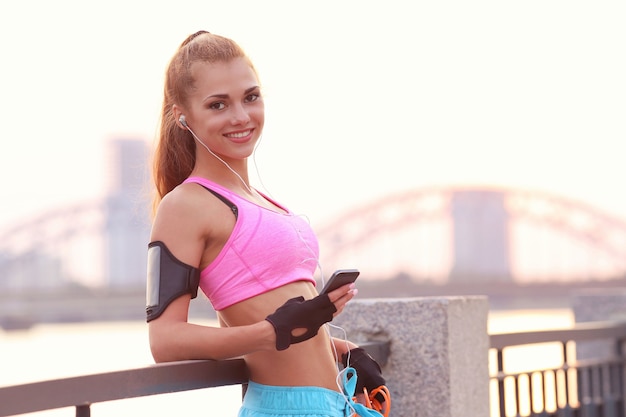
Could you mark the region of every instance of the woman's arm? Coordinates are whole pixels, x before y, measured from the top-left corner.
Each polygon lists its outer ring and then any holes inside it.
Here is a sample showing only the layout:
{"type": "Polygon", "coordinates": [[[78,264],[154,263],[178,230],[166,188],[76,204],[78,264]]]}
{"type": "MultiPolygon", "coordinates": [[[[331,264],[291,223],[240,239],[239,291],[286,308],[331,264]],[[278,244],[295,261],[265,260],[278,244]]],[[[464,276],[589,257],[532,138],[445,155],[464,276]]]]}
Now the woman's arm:
{"type": "MultiPolygon", "coordinates": [[[[235,357],[263,350],[285,350],[291,344],[303,342],[316,335],[319,327],[340,313],[348,301],[353,298],[352,284],[341,287],[327,294],[318,296],[307,301],[302,297],[291,299],[262,321],[248,325],[228,327],[211,327],[187,323],[190,295],[186,294],[173,301],[160,316],[149,323],[150,346],[155,361],[159,362],[194,359],[223,359],[235,357]],[[306,329],[306,334],[301,332],[306,329]]],[[[344,341],[345,351],[355,345],[344,341]]]]}
{"type": "MultiPolygon", "coordinates": [[[[197,325],[188,322],[188,314],[191,297],[187,294],[177,298],[167,306],[161,315],[149,322],[149,332],[150,346],[154,359],[158,362],[194,359],[222,359],[236,357],[260,350],[274,349],[275,337],[272,325],[264,320],[248,325],[229,328],[225,328],[197,325]]],[[[164,197],[159,206],[152,228],[151,241],[162,241],[177,261],[200,268],[212,258],[203,259],[220,251],[222,243],[227,239],[234,224],[235,219],[228,207],[195,184],[183,184],[164,197]]],[[[161,275],[160,280],[166,280],[171,277],[161,275]]]]}
{"type": "Polygon", "coordinates": [[[335,351],[339,360],[341,361],[342,356],[350,350],[359,347],[354,343],[340,338],[333,337],[331,340],[331,350],[332,348],[334,353],[335,351]]]}
{"type": "Polygon", "coordinates": [[[227,359],[262,350],[274,350],[276,337],[273,326],[265,320],[250,325],[233,327],[213,327],[188,323],[187,316],[190,299],[190,295],[184,295],[172,302],[161,316],[149,323],[149,335],[151,352],[156,362],[162,362],[193,359],[227,359]]]}
{"type": "MultiPolygon", "coordinates": [[[[370,355],[357,345],[349,341],[336,338],[332,338],[331,343],[337,350],[338,359],[345,368],[348,365],[356,370],[357,376],[357,381],[355,393],[359,402],[366,404],[363,392],[363,388],[367,388],[370,393],[374,390],[386,384],[386,382],[379,365],[370,355]]],[[[383,394],[377,393],[376,397],[384,410],[385,404],[385,398],[383,394]]]]}

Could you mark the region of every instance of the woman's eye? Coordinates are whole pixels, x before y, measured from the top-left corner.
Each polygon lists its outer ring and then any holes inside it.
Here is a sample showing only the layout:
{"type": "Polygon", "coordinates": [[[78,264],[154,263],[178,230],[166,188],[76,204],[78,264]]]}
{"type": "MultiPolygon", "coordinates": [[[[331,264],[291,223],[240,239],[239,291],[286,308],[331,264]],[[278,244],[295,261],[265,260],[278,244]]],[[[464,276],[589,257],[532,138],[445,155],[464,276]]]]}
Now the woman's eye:
{"type": "Polygon", "coordinates": [[[225,103],[221,102],[214,102],[216,103],[212,103],[209,107],[214,110],[221,110],[225,108],[225,103]]]}
{"type": "Polygon", "coordinates": [[[261,94],[256,93],[255,93],[248,95],[246,98],[246,102],[253,102],[259,99],[260,95],[261,94]]]}

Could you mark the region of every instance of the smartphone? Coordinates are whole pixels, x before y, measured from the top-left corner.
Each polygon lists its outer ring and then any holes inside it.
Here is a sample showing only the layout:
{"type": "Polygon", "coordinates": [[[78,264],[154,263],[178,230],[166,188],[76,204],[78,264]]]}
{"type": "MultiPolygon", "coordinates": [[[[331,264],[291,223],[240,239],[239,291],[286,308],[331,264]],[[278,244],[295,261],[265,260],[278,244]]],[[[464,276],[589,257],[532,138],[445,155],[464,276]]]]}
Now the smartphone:
{"type": "Polygon", "coordinates": [[[357,269],[344,269],[342,270],[338,270],[334,272],[321,291],[320,294],[324,294],[334,290],[342,286],[355,281],[360,273],[357,269]]]}

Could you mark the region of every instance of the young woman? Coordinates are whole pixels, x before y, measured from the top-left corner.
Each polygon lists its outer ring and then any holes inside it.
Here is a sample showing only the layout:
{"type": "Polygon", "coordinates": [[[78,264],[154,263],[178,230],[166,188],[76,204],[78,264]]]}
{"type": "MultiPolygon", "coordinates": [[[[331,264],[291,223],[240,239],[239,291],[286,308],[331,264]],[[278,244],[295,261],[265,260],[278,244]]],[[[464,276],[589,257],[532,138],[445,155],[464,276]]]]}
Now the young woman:
{"type": "Polygon", "coordinates": [[[241,416],[261,416],[275,414],[309,415],[342,416],[354,414],[354,406],[338,371],[337,359],[356,370],[358,384],[371,390],[385,383],[376,362],[355,345],[347,341],[331,338],[322,326],[338,314],[357,292],[353,284],[345,285],[325,295],[317,295],[314,274],[318,266],[318,246],[313,231],[303,219],[249,185],[247,161],[260,137],[264,124],[264,106],[259,79],[253,65],[238,45],[230,39],[201,31],[188,37],[178,49],[167,69],[158,145],[155,153],[154,176],[157,193],[148,262],[147,310],[151,351],[156,362],[195,359],[219,359],[243,357],[249,369],[250,381],[240,412],[241,416]],[[220,328],[188,323],[189,301],[197,295],[198,285],[207,296],[218,314],[220,328]]]}

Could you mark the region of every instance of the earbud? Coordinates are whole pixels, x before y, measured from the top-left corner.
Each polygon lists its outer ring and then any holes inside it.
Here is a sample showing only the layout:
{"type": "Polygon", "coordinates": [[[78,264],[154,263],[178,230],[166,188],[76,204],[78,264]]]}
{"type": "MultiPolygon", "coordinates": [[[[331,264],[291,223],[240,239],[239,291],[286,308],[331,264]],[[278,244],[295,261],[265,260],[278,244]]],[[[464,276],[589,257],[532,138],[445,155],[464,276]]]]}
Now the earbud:
{"type": "Polygon", "coordinates": [[[181,115],[179,118],[179,123],[185,127],[186,128],[188,128],[188,126],[184,115],[181,115]]]}

